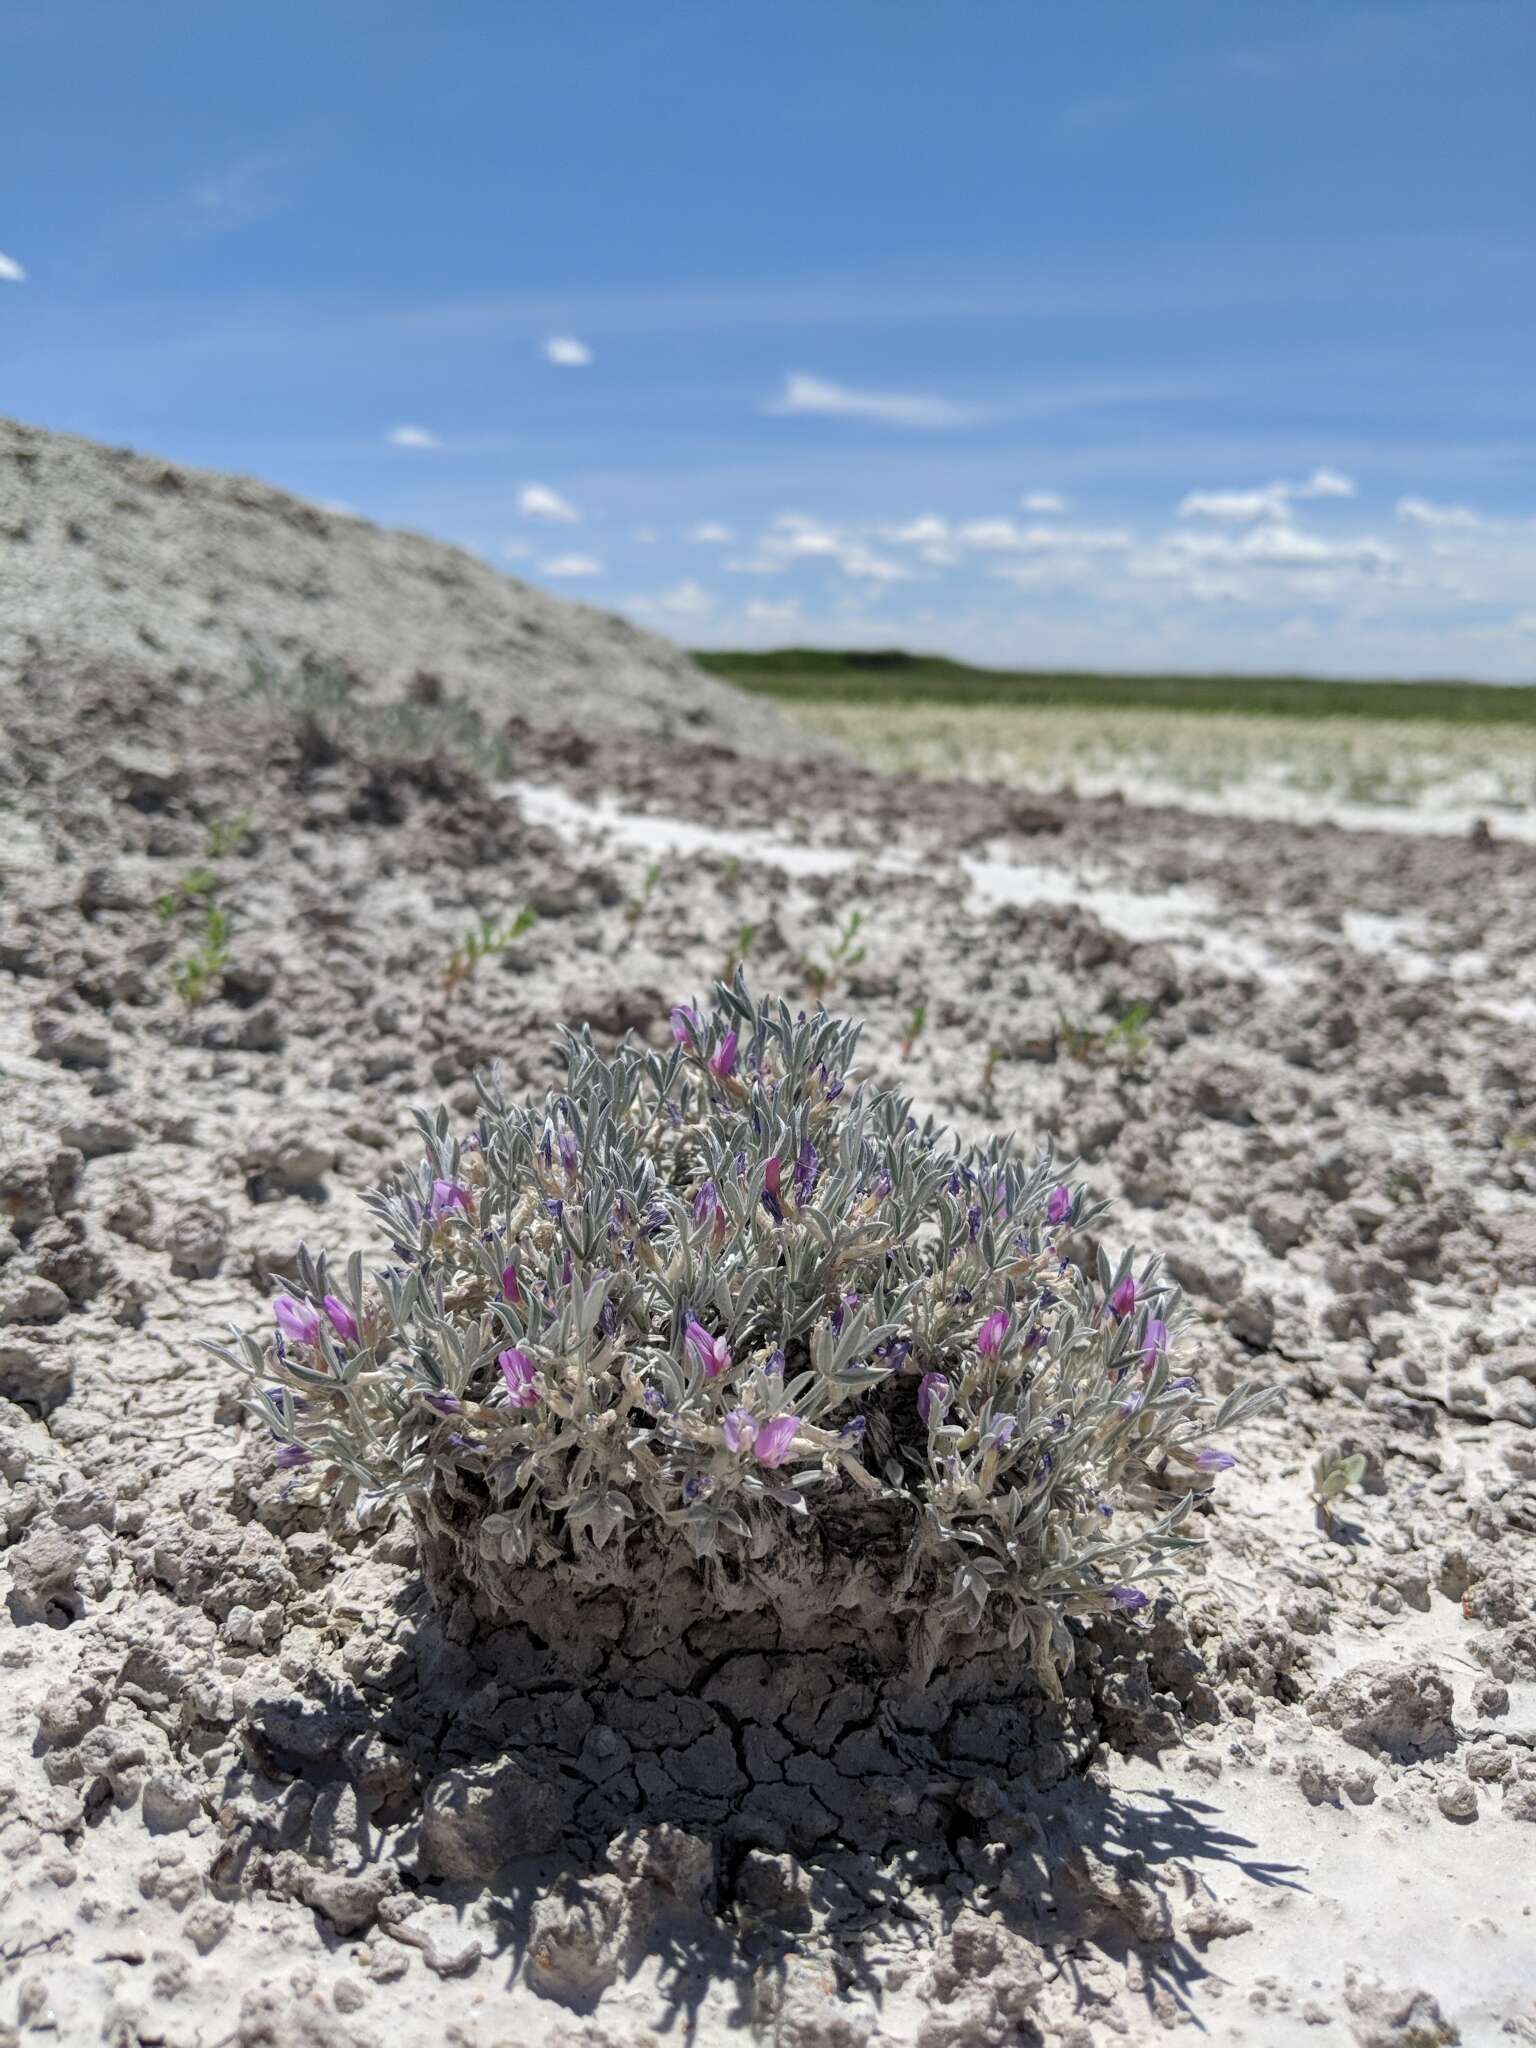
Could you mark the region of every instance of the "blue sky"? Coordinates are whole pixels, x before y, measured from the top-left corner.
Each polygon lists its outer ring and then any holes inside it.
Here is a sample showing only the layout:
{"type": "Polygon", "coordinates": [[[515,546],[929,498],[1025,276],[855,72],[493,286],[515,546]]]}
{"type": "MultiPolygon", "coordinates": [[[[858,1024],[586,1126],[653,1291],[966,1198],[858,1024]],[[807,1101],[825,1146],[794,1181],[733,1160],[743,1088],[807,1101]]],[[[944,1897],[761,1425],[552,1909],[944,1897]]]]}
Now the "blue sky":
{"type": "Polygon", "coordinates": [[[515,0],[12,1],[0,13],[0,412],[217,468],[250,471],[314,498],[464,543],[507,569],[701,644],[904,643],[997,662],[1536,677],[1536,121],[1536,9],[1504,0],[1272,5],[1254,1],[726,0],[527,5],[515,0]]]}

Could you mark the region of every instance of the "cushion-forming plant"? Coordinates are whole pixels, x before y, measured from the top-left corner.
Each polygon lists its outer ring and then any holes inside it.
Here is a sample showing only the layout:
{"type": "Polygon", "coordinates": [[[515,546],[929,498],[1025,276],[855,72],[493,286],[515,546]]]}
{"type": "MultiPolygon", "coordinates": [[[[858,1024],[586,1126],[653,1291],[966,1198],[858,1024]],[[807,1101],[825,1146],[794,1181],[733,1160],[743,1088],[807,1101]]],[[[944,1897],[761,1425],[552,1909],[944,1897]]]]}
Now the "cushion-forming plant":
{"type": "Polygon", "coordinates": [[[277,1439],[276,1465],[317,1476],[339,1511],[366,1495],[404,1495],[417,1521],[433,1586],[515,1612],[533,1589],[619,1587],[633,1603],[681,1595],[695,1612],[813,1611],[926,1671],[950,1635],[1022,1651],[1051,1691],[1073,1656],[1067,1618],[1144,1607],[1140,1578],[1164,1576],[1187,1545],[1190,1505],[1234,1459],[1205,1440],[1236,1425],[1267,1397],[1248,1389],[1214,1402],[1176,1361],[1180,1304],[1156,1262],[1110,1261],[1093,1232],[1104,1211],[1042,1151],[1024,1161],[1003,1138],[967,1149],[853,1072],[857,1025],[751,997],[740,976],[705,1010],[678,1005],[667,1052],[628,1042],[606,1059],[585,1036],[564,1036],[565,1084],[539,1103],[508,1103],[498,1075],[481,1078],[477,1128],[455,1138],[446,1109],[417,1114],[426,1152],[419,1170],[368,1198],[391,1252],[370,1278],[356,1253],[343,1276],[301,1251],[297,1292],[277,1299],[274,1328],[216,1349],[249,1378],[248,1405],[277,1439]]]}

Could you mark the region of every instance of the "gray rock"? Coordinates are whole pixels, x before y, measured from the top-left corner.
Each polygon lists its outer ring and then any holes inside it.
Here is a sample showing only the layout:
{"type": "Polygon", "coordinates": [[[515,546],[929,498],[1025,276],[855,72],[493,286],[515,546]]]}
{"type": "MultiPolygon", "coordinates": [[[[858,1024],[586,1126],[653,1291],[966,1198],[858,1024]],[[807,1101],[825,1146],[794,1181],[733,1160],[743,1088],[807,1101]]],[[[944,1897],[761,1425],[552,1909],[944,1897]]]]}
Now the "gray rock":
{"type": "Polygon", "coordinates": [[[35,1408],[42,1414],[48,1414],[70,1395],[73,1383],[72,1373],[67,1354],[55,1344],[0,1335],[0,1397],[35,1408]]]}
{"type": "Polygon", "coordinates": [[[224,1212],[209,1202],[191,1202],[179,1208],[165,1236],[164,1247],[170,1258],[173,1271],[184,1277],[210,1277],[218,1272],[227,1250],[228,1221],[224,1212]]]}
{"type": "Polygon", "coordinates": [[[1465,1777],[1455,1777],[1444,1783],[1437,1793],[1437,1803],[1441,1814],[1451,1820],[1464,1823],[1476,1819],[1478,1812],[1478,1801],[1475,1786],[1465,1777]]]}
{"type": "Polygon", "coordinates": [[[64,1315],[69,1307],[69,1300],[63,1289],[50,1280],[36,1274],[26,1274],[14,1279],[0,1291],[0,1326],[52,1322],[64,1315]]]}
{"type": "Polygon", "coordinates": [[[1452,1686],[1435,1665],[1423,1660],[1414,1663],[1366,1662],[1339,1676],[1314,1700],[1310,1708],[1313,1718],[1338,1730],[1351,1743],[1400,1757],[1443,1751],[1454,1743],[1452,1686]]]}

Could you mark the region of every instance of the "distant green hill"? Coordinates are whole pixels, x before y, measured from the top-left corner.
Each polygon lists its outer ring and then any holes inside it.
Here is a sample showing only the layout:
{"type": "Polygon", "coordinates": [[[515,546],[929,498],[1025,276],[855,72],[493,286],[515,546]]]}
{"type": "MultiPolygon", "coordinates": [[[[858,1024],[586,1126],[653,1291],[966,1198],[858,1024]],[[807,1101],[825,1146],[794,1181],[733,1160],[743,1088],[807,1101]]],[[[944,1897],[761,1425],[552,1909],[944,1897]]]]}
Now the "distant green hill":
{"type": "Polygon", "coordinates": [[[1292,675],[1113,674],[1054,670],[1005,672],[893,649],[839,651],[789,648],[760,652],[700,651],[692,657],[701,667],[748,690],[789,702],[808,699],[854,703],[920,703],[997,707],[1080,706],[1309,717],[1429,718],[1459,722],[1536,725],[1536,685],[1504,686],[1452,681],[1409,682],[1332,680],[1292,675]]]}

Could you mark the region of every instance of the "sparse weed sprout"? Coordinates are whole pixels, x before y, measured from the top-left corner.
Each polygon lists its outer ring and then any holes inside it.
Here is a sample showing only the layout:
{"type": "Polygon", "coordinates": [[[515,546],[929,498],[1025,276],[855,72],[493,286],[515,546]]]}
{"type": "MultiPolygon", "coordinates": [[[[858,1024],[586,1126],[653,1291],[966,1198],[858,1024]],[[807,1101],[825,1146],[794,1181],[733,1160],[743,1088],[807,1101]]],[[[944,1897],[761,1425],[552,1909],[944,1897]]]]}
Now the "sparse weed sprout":
{"type": "Polygon", "coordinates": [[[1053,1690],[1073,1651],[1065,1619],[1145,1606],[1138,1580],[1194,1541],[1184,1524],[1194,1499],[1233,1458],[1203,1440],[1242,1421],[1266,1396],[1241,1390],[1214,1404],[1175,1357],[1179,1303],[1157,1267],[1085,1251],[1102,1211],[1042,1153],[1021,1162],[1002,1139],[965,1152],[852,1072],[858,1026],[751,999],[739,975],[707,1011],[676,1007],[669,1051],[626,1044],[610,1059],[568,1034],[565,1085],[538,1105],[509,1105],[496,1078],[482,1079],[478,1129],[457,1140],[444,1110],[418,1117],[427,1152],[419,1171],[369,1198],[391,1255],[370,1281],[355,1255],[343,1280],[302,1252],[298,1293],[275,1304],[275,1326],[219,1352],[250,1379],[249,1407],[276,1437],[279,1467],[309,1467],[342,1508],[364,1493],[406,1496],[432,1556],[495,1608],[515,1609],[533,1582],[649,1591],[685,1582],[713,1610],[814,1608],[928,1669],[949,1634],[1021,1647],[1053,1690]]]}
{"type": "Polygon", "coordinates": [[[524,905],[506,924],[499,926],[493,918],[482,917],[478,926],[470,928],[455,945],[442,977],[445,991],[451,993],[472,976],[482,960],[502,954],[530,930],[536,921],[536,913],[531,906],[524,905]]]}

